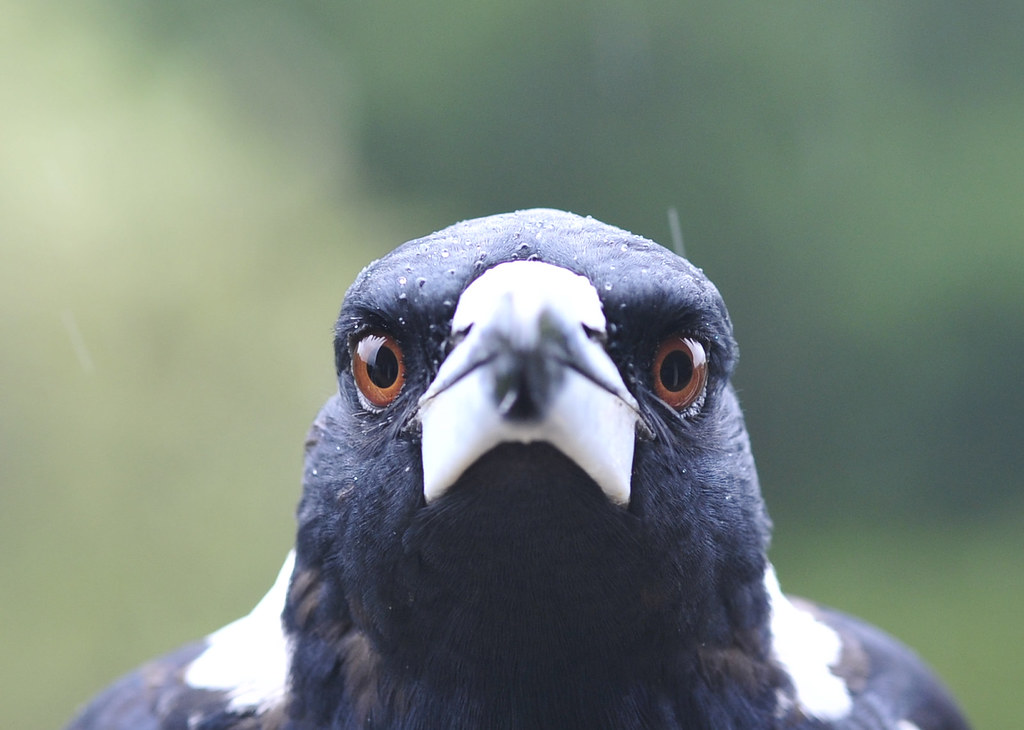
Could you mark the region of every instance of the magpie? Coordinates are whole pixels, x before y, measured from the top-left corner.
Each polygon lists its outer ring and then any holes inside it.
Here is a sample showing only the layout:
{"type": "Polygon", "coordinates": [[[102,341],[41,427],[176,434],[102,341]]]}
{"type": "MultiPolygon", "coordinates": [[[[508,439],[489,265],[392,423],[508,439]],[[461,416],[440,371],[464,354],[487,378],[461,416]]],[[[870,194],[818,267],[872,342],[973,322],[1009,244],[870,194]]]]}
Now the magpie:
{"type": "Polygon", "coordinates": [[[729,316],[718,291],[699,269],[658,244],[591,218],[540,208],[470,220],[405,244],[363,269],[345,295],[333,338],[338,390],[320,411],[308,436],[295,546],[270,591],[247,616],[120,679],[81,710],[70,730],[649,729],[963,730],[969,726],[945,687],[910,650],[876,628],[826,607],[784,595],[766,554],[771,531],[741,410],[729,381],[738,357],[729,316]]]}

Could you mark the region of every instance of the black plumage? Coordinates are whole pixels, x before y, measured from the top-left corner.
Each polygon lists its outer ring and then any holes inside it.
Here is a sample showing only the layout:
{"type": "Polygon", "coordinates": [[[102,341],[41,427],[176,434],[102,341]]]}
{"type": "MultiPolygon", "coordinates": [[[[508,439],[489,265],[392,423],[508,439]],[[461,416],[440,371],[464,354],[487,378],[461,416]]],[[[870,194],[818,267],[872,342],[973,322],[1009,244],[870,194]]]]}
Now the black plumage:
{"type": "Polygon", "coordinates": [[[365,268],[345,296],[334,339],[339,392],[327,402],[310,431],[294,558],[267,599],[246,619],[126,677],[95,699],[71,725],[71,730],[268,728],[826,728],[954,730],[968,727],[946,692],[912,653],[878,630],[836,612],[781,597],[766,555],[770,532],[743,419],[729,380],[738,355],[728,315],[718,291],[697,268],[654,243],[594,220],[556,211],[534,210],[467,221],[405,245],[365,268]]]}

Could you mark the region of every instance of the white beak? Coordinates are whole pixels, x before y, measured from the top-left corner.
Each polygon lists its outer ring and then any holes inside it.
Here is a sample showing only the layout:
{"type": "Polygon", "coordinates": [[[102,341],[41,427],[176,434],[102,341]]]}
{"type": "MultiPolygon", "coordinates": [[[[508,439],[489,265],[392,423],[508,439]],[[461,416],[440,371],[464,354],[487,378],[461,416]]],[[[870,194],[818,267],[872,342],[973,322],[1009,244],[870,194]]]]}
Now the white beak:
{"type": "Polygon", "coordinates": [[[453,349],[420,401],[424,495],[428,503],[442,496],[477,459],[502,442],[547,442],[562,452],[588,474],[614,504],[628,505],[636,431],[647,428],[617,369],[602,345],[606,323],[597,292],[587,279],[560,267],[540,262],[518,261],[498,265],[478,277],[461,295],[452,322],[453,349]]]}

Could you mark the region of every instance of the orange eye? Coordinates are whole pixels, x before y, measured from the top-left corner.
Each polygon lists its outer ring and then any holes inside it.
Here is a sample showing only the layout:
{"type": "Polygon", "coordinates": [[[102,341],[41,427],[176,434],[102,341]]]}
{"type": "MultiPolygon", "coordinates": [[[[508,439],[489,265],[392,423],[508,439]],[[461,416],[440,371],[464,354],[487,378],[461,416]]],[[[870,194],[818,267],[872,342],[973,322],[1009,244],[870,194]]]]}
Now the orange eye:
{"type": "Polygon", "coordinates": [[[352,355],[352,369],[355,382],[359,390],[371,405],[382,408],[393,402],[400,392],[404,383],[404,367],[402,350],[395,339],[390,335],[377,331],[364,334],[355,345],[352,355]]]}
{"type": "Polygon", "coordinates": [[[707,362],[705,348],[695,340],[675,334],[664,339],[659,346],[652,367],[652,377],[655,394],[668,405],[678,411],[684,411],[700,400],[704,393],[707,380],[707,362]]]}

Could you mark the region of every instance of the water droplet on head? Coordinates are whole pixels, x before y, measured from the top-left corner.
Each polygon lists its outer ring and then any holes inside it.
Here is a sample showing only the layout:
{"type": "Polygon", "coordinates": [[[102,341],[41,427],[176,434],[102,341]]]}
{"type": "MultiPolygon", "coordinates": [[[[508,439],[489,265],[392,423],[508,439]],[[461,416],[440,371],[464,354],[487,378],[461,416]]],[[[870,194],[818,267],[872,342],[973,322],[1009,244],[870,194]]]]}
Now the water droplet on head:
{"type": "Polygon", "coordinates": [[[401,292],[398,296],[398,300],[403,301],[407,300],[407,295],[405,292],[401,292]]]}
{"type": "Polygon", "coordinates": [[[449,252],[447,248],[443,248],[440,253],[441,257],[445,258],[449,257],[449,252]]]}
{"type": "Polygon", "coordinates": [[[613,284],[609,282],[604,284],[604,288],[607,292],[608,291],[612,290],[613,286],[613,284]]]}
{"type": "Polygon", "coordinates": [[[404,276],[400,277],[399,276],[398,283],[402,286],[404,286],[407,282],[407,278],[404,276]]]}

